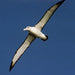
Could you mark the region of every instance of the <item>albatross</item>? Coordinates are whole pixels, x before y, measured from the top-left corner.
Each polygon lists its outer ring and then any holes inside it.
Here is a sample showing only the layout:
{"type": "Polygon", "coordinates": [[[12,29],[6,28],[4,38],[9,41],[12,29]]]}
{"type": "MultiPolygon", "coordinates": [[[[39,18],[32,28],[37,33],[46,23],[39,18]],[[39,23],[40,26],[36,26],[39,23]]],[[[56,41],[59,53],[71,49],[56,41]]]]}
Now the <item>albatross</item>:
{"type": "Polygon", "coordinates": [[[43,28],[48,21],[56,10],[65,0],[61,0],[63,1],[60,1],[48,9],[42,18],[34,27],[28,26],[22,30],[26,31],[27,30],[29,32],[27,37],[22,44],[18,49],[15,54],[13,58],[10,66],[9,71],[11,71],[11,70],[19,59],[27,49],[33,41],[37,38],[39,38],[43,40],[44,41],[46,41],[48,38],[49,37],[41,32],[43,28]]]}

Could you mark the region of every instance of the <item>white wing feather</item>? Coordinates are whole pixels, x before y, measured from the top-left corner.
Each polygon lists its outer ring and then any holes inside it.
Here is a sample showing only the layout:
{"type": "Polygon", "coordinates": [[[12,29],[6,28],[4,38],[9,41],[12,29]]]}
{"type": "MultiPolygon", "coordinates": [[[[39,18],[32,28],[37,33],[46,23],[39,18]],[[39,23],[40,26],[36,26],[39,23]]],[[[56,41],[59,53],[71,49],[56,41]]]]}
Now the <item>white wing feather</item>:
{"type": "Polygon", "coordinates": [[[63,0],[57,3],[47,10],[43,17],[42,18],[42,19],[38,22],[39,23],[34,26],[41,31],[45,25],[51,17],[56,10],[64,1],[65,0],[63,0]]]}
{"type": "Polygon", "coordinates": [[[30,45],[35,38],[34,36],[29,33],[29,34],[26,39],[23,43],[19,48],[15,54],[13,58],[11,63],[9,71],[10,70],[11,70],[19,59],[26,50],[30,45]]]}

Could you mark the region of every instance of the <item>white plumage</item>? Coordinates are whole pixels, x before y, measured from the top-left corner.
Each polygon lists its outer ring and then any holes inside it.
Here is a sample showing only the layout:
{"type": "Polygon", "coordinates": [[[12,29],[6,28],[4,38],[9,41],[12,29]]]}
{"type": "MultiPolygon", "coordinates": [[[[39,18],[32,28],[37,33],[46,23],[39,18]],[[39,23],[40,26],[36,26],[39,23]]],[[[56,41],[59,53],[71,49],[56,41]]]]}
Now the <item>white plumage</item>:
{"type": "Polygon", "coordinates": [[[39,38],[45,41],[48,39],[48,36],[42,33],[41,31],[45,25],[51,17],[55,11],[65,0],[63,0],[59,2],[54,5],[46,11],[46,12],[40,21],[33,27],[28,26],[23,30],[25,31],[26,29],[29,33],[27,37],[23,43],[18,49],[15,54],[12,60],[9,71],[11,71],[11,70],[19,59],[26,50],[30,45],[31,44],[34,39],[35,41],[35,38],[39,38]]]}

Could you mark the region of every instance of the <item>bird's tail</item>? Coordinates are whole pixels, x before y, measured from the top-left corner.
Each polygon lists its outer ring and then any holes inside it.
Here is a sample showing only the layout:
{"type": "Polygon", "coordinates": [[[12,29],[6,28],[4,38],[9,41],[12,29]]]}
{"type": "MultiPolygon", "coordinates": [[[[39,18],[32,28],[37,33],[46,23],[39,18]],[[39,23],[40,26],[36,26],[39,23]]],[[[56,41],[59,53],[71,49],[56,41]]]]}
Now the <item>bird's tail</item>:
{"type": "Polygon", "coordinates": [[[48,35],[44,35],[46,36],[46,39],[41,39],[44,41],[46,41],[48,39],[48,35]]]}

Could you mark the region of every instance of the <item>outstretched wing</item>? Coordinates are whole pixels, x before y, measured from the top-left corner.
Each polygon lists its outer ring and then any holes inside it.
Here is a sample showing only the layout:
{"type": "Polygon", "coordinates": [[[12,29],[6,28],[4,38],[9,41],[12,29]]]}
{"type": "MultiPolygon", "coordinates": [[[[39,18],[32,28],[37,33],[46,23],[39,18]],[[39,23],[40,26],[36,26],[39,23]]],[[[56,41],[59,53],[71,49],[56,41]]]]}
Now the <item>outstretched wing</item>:
{"type": "Polygon", "coordinates": [[[12,60],[9,71],[11,71],[11,70],[19,59],[26,50],[30,45],[35,38],[32,34],[29,33],[26,39],[16,52],[12,60]]]}
{"type": "Polygon", "coordinates": [[[54,5],[46,11],[46,12],[42,18],[35,26],[35,27],[41,31],[45,25],[51,17],[56,10],[65,0],[63,0],[59,2],[54,5]]]}

